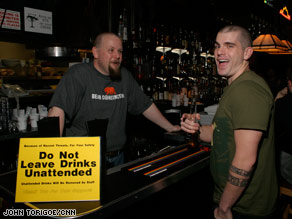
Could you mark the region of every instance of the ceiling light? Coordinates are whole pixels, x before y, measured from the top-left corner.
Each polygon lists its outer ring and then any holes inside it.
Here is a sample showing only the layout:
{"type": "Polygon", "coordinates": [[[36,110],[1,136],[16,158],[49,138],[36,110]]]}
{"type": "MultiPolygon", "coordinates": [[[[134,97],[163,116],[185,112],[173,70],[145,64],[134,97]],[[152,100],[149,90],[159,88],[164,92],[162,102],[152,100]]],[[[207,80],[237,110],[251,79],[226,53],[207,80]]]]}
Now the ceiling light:
{"type": "Polygon", "coordinates": [[[292,44],[287,40],[282,40],[282,43],[289,49],[285,51],[269,52],[269,54],[273,54],[278,55],[276,54],[281,55],[291,55],[292,53],[292,44]]]}
{"type": "Polygon", "coordinates": [[[286,51],[288,50],[287,46],[285,46],[277,36],[273,34],[263,34],[259,36],[253,41],[253,45],[252,46],[254,51],[263,52],[273,52],[286,51]]]}

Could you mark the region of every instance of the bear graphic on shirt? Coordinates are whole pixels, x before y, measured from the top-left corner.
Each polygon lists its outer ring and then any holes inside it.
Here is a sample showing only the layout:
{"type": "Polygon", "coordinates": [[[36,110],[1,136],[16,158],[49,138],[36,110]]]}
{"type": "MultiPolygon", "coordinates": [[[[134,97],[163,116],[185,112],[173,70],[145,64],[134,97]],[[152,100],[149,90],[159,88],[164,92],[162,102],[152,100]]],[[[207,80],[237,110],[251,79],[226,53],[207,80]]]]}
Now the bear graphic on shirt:
{"type": "Polygon", "coordinates": [[[104,90],[107,96],[108,95],[112,95],[116,94],[115,88],[113,87],[106,87],[104,90]]]}

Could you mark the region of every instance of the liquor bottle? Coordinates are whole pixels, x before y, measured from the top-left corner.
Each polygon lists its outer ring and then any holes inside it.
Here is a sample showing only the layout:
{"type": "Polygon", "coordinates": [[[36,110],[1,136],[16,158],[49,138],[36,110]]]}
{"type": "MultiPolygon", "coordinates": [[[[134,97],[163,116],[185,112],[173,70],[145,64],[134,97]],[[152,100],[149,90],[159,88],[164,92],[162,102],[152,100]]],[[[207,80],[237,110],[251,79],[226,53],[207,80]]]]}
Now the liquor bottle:
{"type": "Polygon", "coordinates": [[[124,29],[123,24],[123,15],[121,14],[119,18],[118,33],[118,35],[122,41],[123,38],[123,33],[124,29]]]}
{"type": "Polygon", "coordinates": [[[169,91],[168,80],[165,80],[163,83],[163,95],[164,97],[163,98],[165,103],[168,103],[169,99],[169,91]]]}
{"type": "Polygon", "coordinates": [[[181,106],[181,100],[182,102],[181,96],[180,89],[177,89],[176,94],[176,106],[179,107],[181,106]]]}
{"type": "Polygon", "coordinates": [[[146,82],[145,80],[145,93],[152,101],[153,99],[153,91],[151,81],[147,80],[146,82]]]}
{"type": "Polygon", "coordinates": [[[171,34],[170,36],[171,33],[166,29],[165,28],[164,40],[166,48],[167,47],[171,47],[171,34]]]}
{"type": "Polygon", "coordinates": [[[138,38],[138,47],[141,49],[145,48],[144,47],[144,45],[143,40],[144,40],[142,27],[140,26],[139,25],[138,38]]]}
{"type": "Polygon", "coordinates": [[[164,98],[164,96],[163,83],[161,80],[158,84],[158,100],[162,102],[163,102],[164,98]]]}
{"type": "Polygon", "coordinates": [[[155,79],[153,85],[152,90],[152,94],[153,92],[152,97],[153,101],[156,101],[154,102],[158,101],[159,97],[157,84],[155,79]]]}
{"type": "Polygon", "coordinates": [[[132,46],[133,50],[137,49],[138,48],[138,44],[135,30],[134,28],[131,32],[131,36],[132,46]]]}
{"type": "Polygon", "coordinates": [[[168,101],[171,102],[173,98],[175,91],[174,90],[174,86],[172,77],[170,77],[168,83],[168,88],[169,92],[168,97],[168,101]]]}
{"type": "Polygon", "coordinates": [[[127,42],[128,41],[128,37],[127,24],[127,13],[125,8],[123,11],[123,32],[122,36],[123,42],[127,42]]]}
{"type": "Polygon", "coordinates": [[[144,78],[144,72],[142,70],[143,60],[141,56],[138,57],[137,71],[136,71],[137,73],[137,77],[139,81],[143,80],[144,78]]]}
{"type": "Polygon", "coordinates": [[[188,92],[187,91],[187,81],[185,77],[181,80],[181,93],[183,98],[185,94],[186,96],[188,92]]]}
{"type": "Polygon", "coordinates": [[[163,47],[165,47],[165,28],[164,24],[161,24],[160,31],[160,36],[159,45],[163,47]]]}
{"type": "Polygon", "coordinates": [[[179,28],[179,34],[177,48],[182,49],[184,48],[183,33],[182,28],[179,28]]]}

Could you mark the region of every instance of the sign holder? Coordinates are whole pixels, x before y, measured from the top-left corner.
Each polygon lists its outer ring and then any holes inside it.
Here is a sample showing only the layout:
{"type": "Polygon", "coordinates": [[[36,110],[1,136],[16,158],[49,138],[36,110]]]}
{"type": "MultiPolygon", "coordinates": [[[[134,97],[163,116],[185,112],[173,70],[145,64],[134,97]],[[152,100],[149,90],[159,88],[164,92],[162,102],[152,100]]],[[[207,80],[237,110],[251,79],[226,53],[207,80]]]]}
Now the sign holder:
{"type": "MultiPolygon", "coordinates": [[[[51,205],[54,203],[64,203],[78,201],[78,202],[91,200],[101,206],[103,177],[106,173],[105,157],[106,135],[108,120],[93,120],[86,123],[89,136],[101,136],[99,137],[66,137],[62,138],[56,137],[34,138],[24,138],[20,139],[17,179],[16,193],[15,202],[25,202],[29,205],[35,202],[41,204],[48,203],[51,205]],[[93,181],[94,187],[89,185],[93,181]],[[98,191],[94,190],[98,186],[98,191]],[[92,197],[93,193],[97,197],[92,197]],[[78,193],[84,193],[82,196],[78,193]],[[65,185],[72,183],[72,185],[65,185]]],[[[56,126],[56,122],[51,126],[56,126]]]]}

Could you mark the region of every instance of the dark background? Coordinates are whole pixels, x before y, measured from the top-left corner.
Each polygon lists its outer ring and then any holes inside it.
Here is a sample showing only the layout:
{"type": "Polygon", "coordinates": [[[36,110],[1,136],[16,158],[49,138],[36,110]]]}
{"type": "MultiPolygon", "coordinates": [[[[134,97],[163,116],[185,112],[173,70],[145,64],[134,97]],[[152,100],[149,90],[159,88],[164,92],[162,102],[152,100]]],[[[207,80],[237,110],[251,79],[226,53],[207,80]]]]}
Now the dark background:
{"type": "MultiPolygon", "coordinates": [[[[279,14],[279,10],[286,5],[292,11],[292,6],[291,1],[285,0],[270,0],[273,7],[264,4],[264,0],[247,0],[241,1],[219,0],[200,0],[200,1],[188,0],[87,0],[1,0],[0,7],[6,9],[20,11],[23,19],[23,7],[29,7],[53,12],[53,35],[37,34],[4,29],[0,28],[0,40],[5,41],[20,41],[35,47],[44,44],[66,44],[73,47],[90,47],[92,41],[97,34],[104,31],[108,31],[117,32],[119,16],[125,7],[127,13],[129,30],[136,28],[140,25],[145,29],[151,27],[163,24],[167,27],[179,27],[193,29],[199,31],[202,37],[207,36],[213,38],[220,27],[227,24],[238,24],[250,29],[253,23],[257,27],[260,23],[262,32],[271,32],[277,35],[281,39],[287,39],[291,41],[292,31],[292,21],[288,21],[279,14]]],[[[255,38],[259,33],[254,33],[255,38]]]]}

